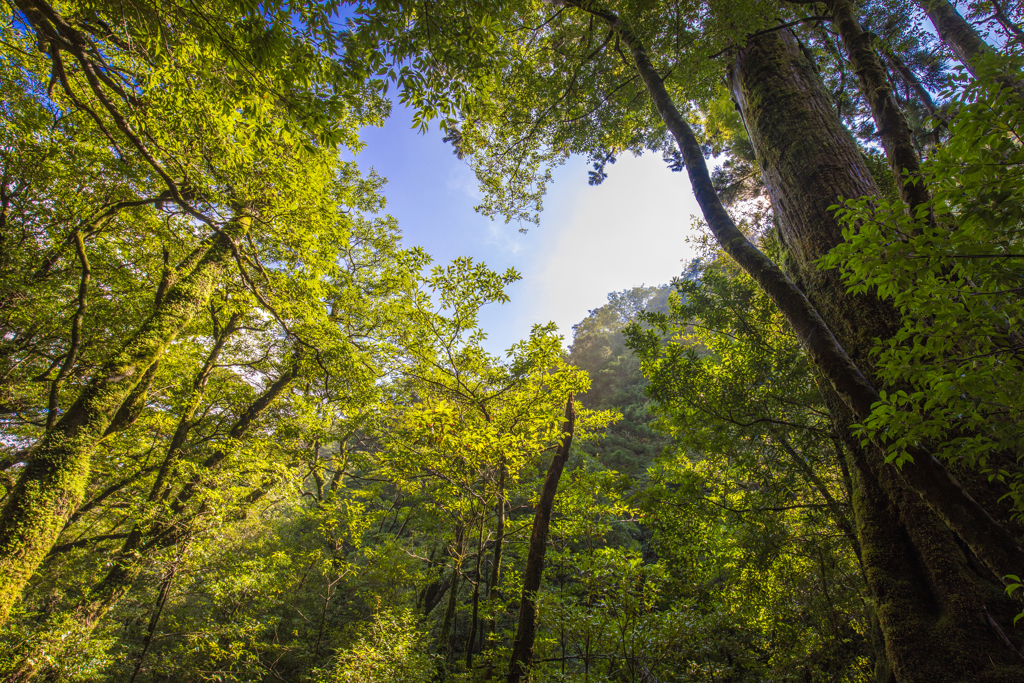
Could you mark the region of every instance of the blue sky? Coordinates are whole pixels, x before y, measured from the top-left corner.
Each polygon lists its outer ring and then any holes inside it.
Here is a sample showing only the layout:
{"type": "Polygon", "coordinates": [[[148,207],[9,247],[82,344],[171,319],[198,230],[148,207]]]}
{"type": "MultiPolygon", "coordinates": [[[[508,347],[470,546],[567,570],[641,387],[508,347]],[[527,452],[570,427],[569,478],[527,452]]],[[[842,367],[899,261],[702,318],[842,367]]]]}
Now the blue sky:
{"type": "Polygon", "coordinates": [[[588,186],[586,159],[574,159],[556,171],[539,225],[531,227],[525,235],[518,231],[520,225],[493,221],[473,211],[480,196],[471,168],[455,157],[437,129],[422,135],[411,129],[411,114],[397,105],[385,128],[364,130],[365,149],[355,158],[364,171],[372,167],[386,179],[387,212],[398,219],[407,246],[422,245],[438,264],[459,256],[470,256],[500,272],[513,266],[524,278],[509,288],[510,303],[489,306],[481,317],[491,353],[498,353],[528,335],[533,324],[555,321],[569,344],[573,325],[583,319],[589,310],[605,304],[607,293],[641,285],[663,284],[680,273],[695,251],[686,239],[691,235],[691,215],[700,215],[684,173],[669,173],[659,155],[619,158],[601,187],[588,186]]]}

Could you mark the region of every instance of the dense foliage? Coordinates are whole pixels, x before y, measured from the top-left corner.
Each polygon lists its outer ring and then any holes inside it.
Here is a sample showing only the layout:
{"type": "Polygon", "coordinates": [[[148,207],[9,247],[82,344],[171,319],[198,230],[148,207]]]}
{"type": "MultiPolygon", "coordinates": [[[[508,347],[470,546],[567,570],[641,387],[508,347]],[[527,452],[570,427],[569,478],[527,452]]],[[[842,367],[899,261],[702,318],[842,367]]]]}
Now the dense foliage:
{"type": "Polygon", "coordinates": [[[992,1],[968,3],[966,20],[945,0],[799,3],[635,0],[197,3],[11,0],[0,9],[0,677],[12,681],[739,681],[1020,681],[1024,488],[1022,461],[1022,192],[1021,8],[992,1]],[[617,291],[576,326],[568,351],[553,325],[540,325],[501,356],[487,352],[479,314],[521,276],[463,258],[435,266],[385,212],[384,179],[343,159],[390,111],[389,94],[414,110],[417,127],[436,121],[481,181],[484,214],[534,221],[554,167],[574,154],[590,157],[589,183],[599,186],[622,153],[660,152],[671,172],[686,171],[703,212],[702,252],[671,285],[617,291]]]}

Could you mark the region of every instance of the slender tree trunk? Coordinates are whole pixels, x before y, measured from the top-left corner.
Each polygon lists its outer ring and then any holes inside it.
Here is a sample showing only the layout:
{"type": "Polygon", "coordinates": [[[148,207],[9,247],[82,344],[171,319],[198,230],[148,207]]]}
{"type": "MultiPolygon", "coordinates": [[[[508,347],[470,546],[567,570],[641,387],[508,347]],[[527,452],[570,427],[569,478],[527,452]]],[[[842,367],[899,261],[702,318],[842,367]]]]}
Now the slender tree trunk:
{"type": "Polygon", "coordinates": [[[149,648],[152,642],[154,634],[168,596],[173,579],[177,570],[176,565],[162,581],[154,611],[148,624],[146,635],[144,639],[143,646],[129,683],[134,683],[140,672],[149,648]]]}
{"type": "Polygon", "coordinates": [[[1024,31],[1010,19],[1003,9],[998,0],[990,0],[993,10],[993,15],[1008,34],[1020,41],[1024,41],[1024,31]]]}
{"type": "MultiPolygon", "coordinates": [[[[496,538],[492,558],[491,571],[488,584],[488,607],[492,615],[496,612],[495,605],[500,596],[499,582],[501,574],[501,565],[505,531],[506,502],[505,497],[506,466],[503,457],[499,469],[498,501],[496,507],[496,538]]],[[[488,629],[488,635],[494,633],[496,629],[496,619],[493,615],[489,620],[488,629]]]]}
{"type": "Polygon", "coordinates": [[[472,610],[471,625],[466,654],[466,664],[467,670],[472,668],[472,663],[479,620],[478,615],[481,575],[481,565],[483,550],[483,531],[485,519],[483,516],[480,522],[478,536],[478,543],[475,564],[474,582],[472,598],[472,610]]]}
{"type": "Polygon", "coordinates": [[[153,503],[160,498],[164,490],[167,479],[181,454],[188,436],[194,424],[192,420],[202,401],[210,375],[219,356],[229,338],[236,330],[240,316],[236,313],[229,320],[225,327],[217,337],[202,367],[194,379],[191,394],[180,416],[176,429],[151,489],[148,500],[153,503]]]}
{"type": "Polygon", "coordinates": [[[965,20],[956,9],[955,5],[945,0],[915,0],[916,4],[927,14],[940,38],[952,51],[958,60],[969,70],[972,75],[976,75],[973,63],[976,57],[988,50],[988,46],[970,23],[965,20]]]}
{"type": "Polygon", "coordinates": [[[88,300],[88,291],[91,269],[85,250],[84,240],[80,231],[75,231],[75,237],[76,251],[80,260],[82,271],[77,300],[78,304],[77,309],[72,319],[70,334],[69,346],[66,356],[57,376],[52,382],[49,393],[46,426],[47,431],[53,427],[57,418],[60,386],[63,381],[70,373],[74,367],[81,344],[81,329],[88,300]]]}
{"type": "Polygon", "coordinates": [[[457,604],[459,581],[464,544],[464,526],[460,523],[456,533],[455,548],[452,554],[453,560],[452,575],[448,603],[442,621],[438,644],[438,651],[443,657],[443,663],[446,667],[451,660],[453,651],[452,640],[457,604]]]}
{"type": "Polygon", "coordinates": [[[861,559],[861,550],[858,536],[846,513],[832,495],[826,483],[802,456],[792,447],[781,433],[772,432],[772,439],[789,455],[791,460],[801,472],[805,481],[816,489],[825,500],[836,524],[848,538],[857,558],[861,559]]]}
{"type": "Polygon", "coordinates": [[[140,380],[178,334],[207,303],[212,292],[221,279],[236,242],[247,232],[251,219],[243,216],[208,240],[205,253],[190,273],[170,288],[161,303],[120,352],[107,361],[83,390],[76,401],[43,437],[0,513],[0,623],[4,622],[27,582],[49,551],[67,520],[81,502],[89,473],[92,453],[126,399],[138,385],[140,380]]]}
{"type": "MultiPolygon", "coordinates": [[[[866,577],[874,598],[890,666],[898,681],[947,681],[980,680],[994,676],[1001,665],[1020,665],[1019,655],[1005,645],[985,620],[986,606],[999,610],[1005,629],[1011,630],[1013,607],[1005,598],[998,583],[984,569],[980,575],[942,519],[911,490],[873,444],[863,448],[847,428],[859,419],[828,385],[821,386],[831,412],[845,438],[854,486],[854,505],[866,577]]],[[[894,330],[895,310],[873,297],[848,296],[836,273],[818,271],[814,262],[842,240],[841,230],[828,208],[839,195],[850,197],[876,194],[853,140],[831,110],[827,91],[791,34],[778,32],[755,37],[739,54],[729,78],[774,205],[783,242],[792,246],[790,264],[811,300],[861,367],[871,368],[869,354],[876,337],[888,338],[894,330]]],[[[903,471],[913,475],[918,466],[908,464],[903,471]]]]}
{"type": "Polygon", "coordinates": [[[518,625],[514,641],[509,673],[507,679],[508,683],[519,683],[532,663],[537,618],[536,596],[541,584],[552,510],[560,478],[569,455],[575,426],[575,409],[572,393],[567,400],[561,443],[552,458],[536,508],[524,575],[518,625]]]}
{"type": "Polygon", "coordinates": [[[930,117],[939,117],[939,110],[931,96],[930,92],[924,87],[917,75],[892,49],[885,48],[884,56],[908,88],[913,91],[915,95],[930,117]]]}

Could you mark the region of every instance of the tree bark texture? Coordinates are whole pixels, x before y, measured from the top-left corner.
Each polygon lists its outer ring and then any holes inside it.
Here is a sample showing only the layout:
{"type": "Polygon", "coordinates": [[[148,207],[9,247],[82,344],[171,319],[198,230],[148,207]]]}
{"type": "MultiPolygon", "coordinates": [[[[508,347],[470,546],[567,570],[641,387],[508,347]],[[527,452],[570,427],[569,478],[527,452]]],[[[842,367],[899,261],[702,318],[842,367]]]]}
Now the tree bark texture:
{"type": "MultiPolygon", "coordinates": [[[[1019,654],[1006,646],[985,619],[986,606],[999,612],[999,622],[1011,632],[1013,608],[995,578],[964,552],[949,527],[959,530],[952,498],[971,499],[947,472],[926,453],[915,454],[915,464],[906,464],[903,475],[919,490],[913,491],[875,445],[862,446],[850,433],[850,424],[862,420],[826,381],[821,387],[833,416],[844,435],[855,487],[854,506],[865,571],[885,641],[887,658],[898,681],[1004,680],[1003,665],[1021,675],[1019,654]],[[917,495],[923,489],[938,508],[939,515],[917,495]]],[[[757,36],[738,54],[729,81],[757,155],[795,276],[849,354],[870,373],[870,352],[874,338],[892,335],[898,317],[891,307],[873,297],[848,295],[835,272],[818,270],[814,262],[842,240],[841,231],[829,208],[839,195],[850,197],[877,194],[856,145],[831,108],[828,92],[790,33],[778,32],[757,36]]]]}
{"type": "MultiPolygon", "coordinates": [[[[778,307],[811,359],[847,404],[853,407],[855,414],[866,417],[878,395],[874,388],[837,340],[833,333],[803,292],[785,272],[754,245],[736,225],[722,203],[711,179],[701,146],[689,124],[679,112],[643,46],[627,23],[614,12],[596,8],[595,4],[586,0],[566,0],[566,4],[580,9],[605,21],[629,51],[655,107],[679,147],[695,197],[709,228],[720,246],[759,285],[778,307]]],[[[869,175],[865,175],[864,182],[873,184],[869,175]]]]}
{"type": "Polygon", "coordinates": [[[821,80],[789,31],[779,31],[755,37],[741,50],[728,74],[729,83],[757,156],[779,225],[779,236],[786,249],[786,268],[859,368],[871,370],[870,350],[876,337],[889,338],[898,330],[898,312],[871,296],[849,297],[838,270],[820,270],[814,262],[843,241],[842,230],[829,207],[838,203],[840,194],[847,198],[878,195],[879,191],[856,144],[835,113],[821,80]]]}
{"type": "Polygon", "coordinates": [[[972,64],[976,57],[987,50],[988,46],[970,23],[966,21],[953,4],[945,0],[915,0],[916,4],[927,14],[940,38],[950,49],[959,61],[969,70],[972,75],[977,75],[972,64]]]}
{"type": "MultiPolygon", "coordinates": [[[[852,138],[831,113],[823,85],[793,38],[779,31],[757,37],[740,52],[729,76],[779,221],[781,242],[790,246],[787,265],[807,292],[815,314],[819,311],[829,333],[834,329],[839,353],[853,366],[849,369],[818,353],[818,340],[806,335],[824,333],[821,329],[800,330],[805,321],[786,316],[811,357],[852,412],[855,422],[865,422],[879,396],[873,385],[870,352],[875,338],[887,338],[896,330],[896,311],[871,296],[848,296],[837,273],[819,271],[814,263],[842,240],[841,230],[828,207],[839,196],[862,196],[873,184],[864,182],[866,170],[852,138]]],[[[999,579],[1024,567],[1024,552],[1004,525],[995,520],[928,451],[915,447],[912,451],[913,465],[902,468],[902,477],[911,485],[999,579]]],[[[775,300],[785,314],[790,301],[775,300]]],[[[882,458],[881,450],[869,449],[873,457],[882,458]]],[[[833,352],[831,343],[823,350],[833,352]]]]}
{"type": "Polygon", "coordinates": [[[575,408],[572,393],[567,400],[561,443],[552,458],[536,508],[524,575],[517,630],[514,641],[509,673],[507,679],[508,683],[519,683],[532,663],[537,617],[536,596],[541,584],[552,510],[560,479],[569,456],[575,425],[575,408]]]}
{"type": "Polygon", "coordinates": [[[119,353],[107,361],[83,390],[76,401],[43,437],[0,513],[0,623],[4,622],[27,582],[49,551],[67,520],[81,502],[88,477],[92,452],[123,404],[167,347],[207,303],[233,253],[234,245],[248,230],[251,219],[243,216],[208,240],[205,253],[193,270],[170,288],[161,303],[119,353]]]}
{"type": "MultiPolygon", "coordinates": [[[[849,429],[841,429],[844,451],[854,484],[853,508],[862,549],[862,566],[873,600],[872,608],[881,633],[882,656],[876,658],[876,682],[892,680],[915,682],[974,681],[1011,681],[1023,675],[1019,633],[1014,639],[1015,650],[1005,647],[1000,636],[984,621],[987,608],[1007,634],[1012,635],[1012,620],[1018,608],[952,536],[950,531],[918,495],[902,482],[894,468],[872,466],[873,459],[849,429]]],[[[851,413],[825,381],[817,382],[831,413],[846,426],[853,422],[851,413]]]]}
{"type": "MultiPolygon", "coordinates": [[[[868,102],[901,199],[913,208],[928,203],[930,196],[920,172],[920,160],[908,122],[896,99],[886,70],[878,53],[874,48],[871,34],[863,30],[855,14],[855,6],[851,0],[829,0],[832,20],[842,39],[854,71],[858,76],[861,91],[868,102]]],[[[783,39],[792,34],[786,33],[783,39]]]]}
{"type": "MultiPolygon", "coordinates": [[[[109,563],[110,568],[101,580],[92,586],[74,609],[76,629],[80,636],[91,632],[111,609],[131,590],[143,572],[146,557],[154,551],[167,548],[178,543],[187,543],[192,532],[194,516],[184,514],[189,503],[202,491],[200,474],[196,474],[185,483],[174,497],[169,514],[146,528],[137,525],[132,528],[119,551],[113,553],[109,563]]],[[[229,432],[229,437],[234,440],[242,438],[251,426],[284,391],[299,374],[299,364],[293,363],[258,397],[242,413],[229,432]]],[[[35,650],[27,650],[16,657],[20,663],[14,672],[0,672],[11,683],[24,683],[40,672],[37,666],[40,660],[35,650]]],[[[209,470],[221,463],[227,456],[229,449],[219,449],[202,463],[205,469],[209,470]]],[[[261,498],[265,490],[258,489],[244,500],[250,504],[261,498]]],[[[52,638],[49,646],[51,655],[60,652],[54,648],[52,638]]],[[[161,496],[165,500],[170,496],[161,496]]]]}

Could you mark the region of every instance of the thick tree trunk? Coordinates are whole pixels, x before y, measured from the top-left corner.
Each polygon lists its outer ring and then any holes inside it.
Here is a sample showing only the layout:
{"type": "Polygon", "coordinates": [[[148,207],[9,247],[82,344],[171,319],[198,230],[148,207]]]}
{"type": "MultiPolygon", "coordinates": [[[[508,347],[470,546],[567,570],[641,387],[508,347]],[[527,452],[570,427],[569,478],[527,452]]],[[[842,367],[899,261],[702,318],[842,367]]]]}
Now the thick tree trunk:
{"type": "Polygon", "coordinates": [[[49,551],[67,520],[81,502],[89,472],[92,452],[123,404],[148,370],[180,332],[207,303],[216,285],[220,282],[236,242],[247,232],[251,219],[243,216],[209,239],[205,253],[190,273],[171,287],[155,311],[117,355],[107,361],[62,417],[43,437],[0,514],[0,623],[4,622],[27,582],[49,551]]]}
{"type": "MultiPolygon", "coordinates": [[[[787,311],[794,298],[773,298],[790,322],[811,357],[852,412],[855,422],[862,422],[870,415],[873,404],[880,400],[870,378],[873,364],[869,353],[875,338],[888,338],[896,330],[896,311],[871,296],[848,296],[837,272],[819,270],[814,263],[842,240],[841,231],[829,208],[839,196],[854,197],[877,193],[854,142],[828,106],[821,81],[790,34],[777,32],[758,38],[740,52],[730,78],[780,223],[780,238],[788,248],[788,268],[807,293],[812,312],[824,319],[820,328],[787,311]],[[821,351],[817,335],[836,334],[821,351]]],[[[999,579],[1024,567],[1024,552],[1004,526],[995,520],[929,452],[914,448],[912,466],[903,467],[902,476],[999,579]]],[[[881,460],[882,454],[874,448],[868,452],[881,460]]]]}
{"type": "MultiPolygon", "coordinates": [[[[821,386],[833,416],[844,432],[855,489],[854,504],[865,569],[893,673],[899,681],[1004,680],[1002,667],[1022,664],[1020,655],[1005,644],[988,617],[1011,633],[1013,607],[987,571],[978,572],[942,519],[911,490],[892,466],[885,465],[876,445],[864,447],[850,435],[849,425],[859,420],[826,382],[821,386]]],[[[855,143],[831,109],[828,93],[793,37],[784,31],[755,37],[738,55],[729,79],[759,161],[795,275],[840,342],[861,367],[871,368],[869,354],[874,338],[891,336],[897,319],[892,308],[873,297],[847,295],[835,271],[818,271],[814,262],[842,240],[840,228],[828,208],[838,198],[877,194],[855,143]]],[[[906,465],[906,474],[913,476],[919,465],[906,465]]]]}
{"type": "Polygon", "coordinates": [[[972,64],[976,57],[987,50],[988,46],[970,23],[961,16],[954,5],[946,0],[915,0],[916,4],[927,14],[940,38],[951,50],[959,61],[974,75],[976,74],[972,64]]]}
{"type": "Polygon", "coordinates": [[[890,338],[899,327],[898,313],[871,295],[849,296],[837,269],[821,270],[815,261],[843,241],[842,230],[829,207],[838,203],[840,197],[878,196],[879,191],[858,147],[835,113],[820,78],[789,31],[778,31],[753,38],[737,59],[729,74],[730,85],[756,155],[779,223],[779,236],[786,249],[786,268],[829,327],[840,344],[860,368],[870,370],[872,364],[869,353],[876,337],[890,338]]]}
{"type": "Polygon", "coordinates": [[[571,393],[567,400],[561,443],[552,458],[536,508],[524,575],[517,631],[515,637],[507,683],[520,683],[532,662],[537,620],[536,596],[541,584],[552,510],[560,478],[569,455],[575,424],[575,407],[571,393]]]}
{"type": "MultiPolygon", "coordinates": [[[[566,4],[580,9],[606,22],[629,52],[658,113],[678,143],[698,203],[719,245],[757,282],[779,308],[809,356],[856,421],[862,422],[870,415],[873,404],[879,400],[877,391],[800,288],[740,232],[717,197],[699,144],[688,123],[679,112],[643,46],[627,23],[617,14],[587,0],[566,0],[566,4]]],[[[1010,533],[990,516],[928,452],[915,449],[913,465],[904,468],[902,475],[934,512],[965,542],[996,578],[1019,571],[1024,565],[1024,553],[1010,533]]],[[[894,322],[887,313],[879,320],[873,320],[879,313],[871,308],[860,308],[855,298],[847,298],[841,287],[836,291],[827,280],[821,284],[835,293],[813,291],[807,281],[802,284],[817,294],[841,337],[861,341],[850,345],[854,354],[863,358],[864,367],[871,368],[867,352],[875,335],[865,333],[865,329],[891,328],[894,322]],[[860,319],[870,324],[864,329],[856,326],[860,319]]],[[[789,250],[803,277],[811,279],[819,276],[809,266],[835,244],[828,241],[831,233],[841,237],[829,224],[811,226],[800,235],[789,234],[789,250]]],[[[971,677],[976,680],[1000,680],[1000,662],[1009,661],[1014,667],[1002,680],[1018,680],[1023,672],[1015,668],[1020,655],[1005,640],[1005,620],[1001,612],[994,621],[987,611],[973,616],[992,625],[994,649],[986,647],[992,668],[971,677]]],[[[858,156],[841,176],[862,187],[874,185],[858,156]]],[[[864,451],[874,471],[882,470],[882,455],[876,447],[864,451]]],[[[787,133],[800,144],[807,132],[816,128],[803,126],[789,128],[787,133]]],[[[832,121],[829,108],[812,107],[811,120],[832,121]]],[[[809,151],[826,160],[842,151],[826,146],[809,151]]],[[[947,649],[961,646],[940,636],[935,641],[947,649]]],[[[801,198],[797,192],[785,194],[796,208],[800,206],[801,198]]],[[[847,428],[852,420],[836,420],[840,427],[847,428]]],[[[866,194],[853,190],[849,196],[866,194]]],[[[944,674],[946,680],[959,674],[944,674]]],[[[945,623],[940,619],[934,623],[940,627],[945,623]]],[[[845,169],[831,166],[838,173],[845,169]]],[[[894,468],[886,469],[896,477],[894,468]]]]}

